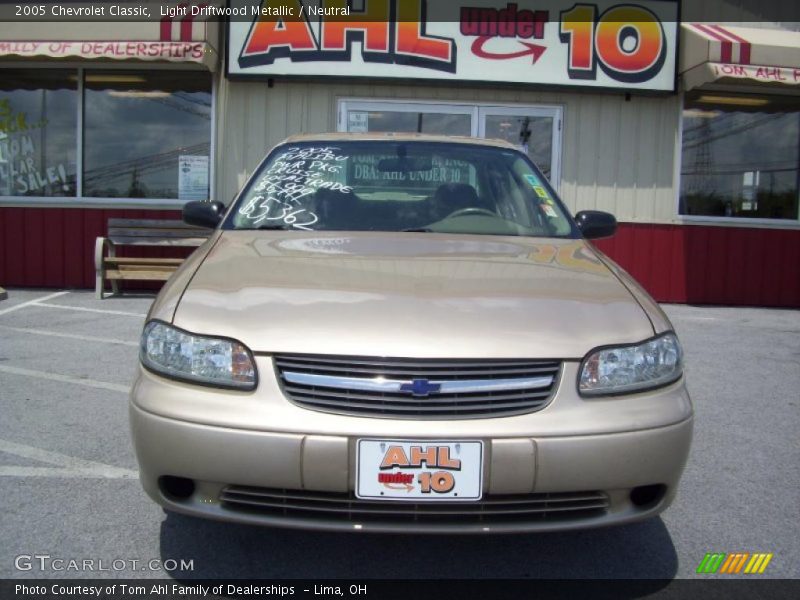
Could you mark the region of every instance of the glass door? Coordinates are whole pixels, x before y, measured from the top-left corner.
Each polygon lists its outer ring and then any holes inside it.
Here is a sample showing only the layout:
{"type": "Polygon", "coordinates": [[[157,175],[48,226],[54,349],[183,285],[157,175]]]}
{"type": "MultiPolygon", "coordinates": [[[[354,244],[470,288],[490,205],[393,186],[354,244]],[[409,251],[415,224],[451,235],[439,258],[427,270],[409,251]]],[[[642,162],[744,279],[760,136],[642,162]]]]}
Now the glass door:
{"type": "Polygon", "coordinates": [[[521,148],[537,165],[555,188],[559,189],[562,108],[555,106],[498,106],[492,105],[436,103],[409,101],[371,100],[343,100],[338,103],[338,131],[358,133],[377,132],[404,132],[481,137],[505,140],[521,148]]]}
{"type": "Polygon", "coordinates": [[[480,106],[478,110],[479,127],[478,132],[479,137],[505,140],[521,148],[539,168],[555,188],[559,188],[560,176],[560,161],[561,107],[480,106]]]}

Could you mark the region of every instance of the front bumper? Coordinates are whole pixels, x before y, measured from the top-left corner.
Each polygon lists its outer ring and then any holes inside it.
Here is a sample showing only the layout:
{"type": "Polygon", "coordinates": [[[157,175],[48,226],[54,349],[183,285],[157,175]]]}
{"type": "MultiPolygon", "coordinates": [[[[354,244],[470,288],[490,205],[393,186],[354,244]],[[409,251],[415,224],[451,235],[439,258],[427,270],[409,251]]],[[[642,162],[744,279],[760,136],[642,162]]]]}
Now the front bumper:
{"type": "Polygon", "coordinates": [[[564,383],[572,373],[566,373],[551,405],[538,413],[500,419],[434,422],[359,418],[320,414],[291,405],[282,395],[259,399],[267,383],[251,396],[231,395],[233,404],[254,406],[252,414],[226,412],[241,420],[237,426],[207,418],[223,400],[217,391],[171,382],[142,370],[132,392],[130,416],[143,487],[154,500],[170,510],[210,518],[248,523],[328,530],[483,533],[560,530],[626,523],[654,516],[670,505],[689,453],[693,424],[691,406],[683,382],[639,397],[584,401],[564,383]],[[435,503],[407,506],[398,511],[390,503],[365,503],[354,498],[356,440],[362,437],[381,438],[393,439],[482,439],[484,443],[484,501],[470,506],[435,503]],[[295,414],[272,427],[254,424],[264,404],[295,414]],[[164,476],[186,478],[194,483],[188,494],[172,494],[164,476]],[[592,414],[602,415],[593,420],[607,426],[610,412],[620,430],[590,432],[592,414]],[[575,434],[563,430],[563,412],[572,415],[575,434]],[[242,505],[229,499],[244,496],[252,501],[242,505]],[[295,431],[280,431],[278,425],[294,424],[295,431]],[[640,427],[620,427],[625,420],[640,427]],[[492,508],[503,505],[502,515],[492,508]]]}

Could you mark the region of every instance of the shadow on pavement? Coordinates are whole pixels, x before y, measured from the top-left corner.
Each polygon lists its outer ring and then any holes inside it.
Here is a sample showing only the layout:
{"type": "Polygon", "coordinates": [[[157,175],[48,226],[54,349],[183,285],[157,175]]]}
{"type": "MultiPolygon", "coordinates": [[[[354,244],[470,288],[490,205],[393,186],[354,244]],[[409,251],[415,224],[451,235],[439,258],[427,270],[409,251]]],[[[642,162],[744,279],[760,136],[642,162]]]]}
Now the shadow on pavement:
{"type": "Polygon", "coordinates": [[[655,592],[677,573],[678,559],[672,540],[662,520],[657,518],[630,525],[573,532],[494,536],[438,536],[325,533],[230,524],[168,513],[161,526],[160,547],[162,559],[194,560],[194,570],[189,573],[172,573],[178,579],[256,578],[285,579],[383,578],[390,579],[465,579],[478,577],[571,579],[576,578],[638,578],[663,580],[653,583],[655,592]]]}

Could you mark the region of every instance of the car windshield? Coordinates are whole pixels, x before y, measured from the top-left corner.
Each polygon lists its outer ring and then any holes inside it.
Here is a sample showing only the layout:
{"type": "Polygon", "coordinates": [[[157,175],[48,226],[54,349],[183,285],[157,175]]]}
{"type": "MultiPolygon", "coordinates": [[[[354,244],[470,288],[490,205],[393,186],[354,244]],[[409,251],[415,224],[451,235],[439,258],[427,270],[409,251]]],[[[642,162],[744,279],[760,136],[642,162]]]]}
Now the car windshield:
{"type": "Polygon", "coordinates": [[[261,165],[239,197],[225,224],[227,229],[290,229],[320,231],[402,231],[548,237],[578,237],[574,225],[548,182],[524,154],[515,150],[485,145],[413,141],[338,141],[327,143],[298,143],[278,146],[261,165]]]}

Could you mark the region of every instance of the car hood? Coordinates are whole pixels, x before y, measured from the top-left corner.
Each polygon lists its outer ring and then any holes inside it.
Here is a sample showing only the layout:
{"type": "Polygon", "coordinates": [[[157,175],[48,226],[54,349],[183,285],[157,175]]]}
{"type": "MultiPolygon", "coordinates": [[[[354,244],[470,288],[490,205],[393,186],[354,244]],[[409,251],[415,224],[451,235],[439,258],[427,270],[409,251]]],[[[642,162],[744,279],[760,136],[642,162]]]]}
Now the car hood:
{"type": "Polygon", "coordinates": [[[193,332],[236,338],[256,352],[408,357],[580,358],[596,346],[640,341],[654,335],[652,324],[637,301],[583,240],[572,240],[417,233],[346,233],[225,231],[200,265],[183,294],[173,319],[177,326],[193,332]]]}

